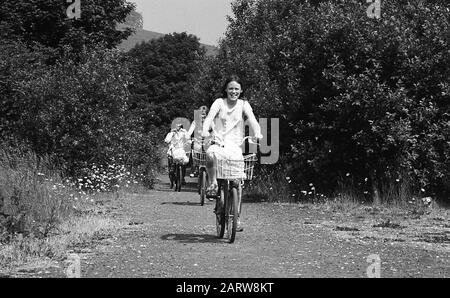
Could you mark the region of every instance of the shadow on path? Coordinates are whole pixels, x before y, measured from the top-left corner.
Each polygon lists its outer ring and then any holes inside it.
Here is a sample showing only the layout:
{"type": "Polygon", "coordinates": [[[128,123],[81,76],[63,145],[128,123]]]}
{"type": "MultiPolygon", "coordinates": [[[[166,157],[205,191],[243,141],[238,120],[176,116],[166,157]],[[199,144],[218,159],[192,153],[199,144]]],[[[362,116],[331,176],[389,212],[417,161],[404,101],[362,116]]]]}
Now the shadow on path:
{"type": "Polygon", "coordinates": [[[162,240],[170,240],[177,241],[181,243],[218,243],[222,241],[221,239],[214,235],[204,234],[166,234],[161,237],[162,240]]]}
{"type": "MultiPolygon", "coordinates": [[[[193,193],[197,193],[198,195],[198,191],[197,184],[191,183],[188,182],[186,185],[182,185],[180,194],[181,193],[186,192],[193,193]]],[[[155,191],[172,192],[177,192],[174,190],[174,186],[171,190],[169,183],[161,183],[161,184],[155,187],[154,189],[155,191]]]]}
{"type": "Polygon", "coordinates": [[[186,201],[188,202],[162,202],[161,205],[165,205],[170,204],[174,205],[189,206],[201,206],[200,202],[192,202],[186,201]]]}

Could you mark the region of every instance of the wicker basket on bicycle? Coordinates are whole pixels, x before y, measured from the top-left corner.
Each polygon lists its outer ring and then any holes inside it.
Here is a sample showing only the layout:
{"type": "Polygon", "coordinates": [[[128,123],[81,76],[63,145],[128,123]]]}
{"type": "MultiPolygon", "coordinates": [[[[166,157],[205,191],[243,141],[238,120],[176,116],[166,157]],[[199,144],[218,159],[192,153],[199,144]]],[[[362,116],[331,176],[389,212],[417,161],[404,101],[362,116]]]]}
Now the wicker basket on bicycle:
{"type": "Polygon", "coordinates": [[[253,176],[253,172],[254,166],[257,160],[256,154],[249,154],[245,155],[243,160],[239,160],[219,159],[217,165],[217,179],[238,179],[251,180],[253,176]]]}
{"type": "Polygon", "coordinates": [[[192,150],[192,158],[194,166],[199,167],[206,167],[206,153],[203,151],[192,150]]]}

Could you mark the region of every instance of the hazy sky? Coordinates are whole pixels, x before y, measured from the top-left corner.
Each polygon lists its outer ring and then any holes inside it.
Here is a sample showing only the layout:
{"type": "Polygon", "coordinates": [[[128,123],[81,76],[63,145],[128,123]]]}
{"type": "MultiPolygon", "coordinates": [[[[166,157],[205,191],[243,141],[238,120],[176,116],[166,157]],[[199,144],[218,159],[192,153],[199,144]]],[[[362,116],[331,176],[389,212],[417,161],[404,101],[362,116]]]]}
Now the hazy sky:
{"type": "Polygon", "coordinates": [[[143,27],[147,30],[166,34],[176,32],[186,32],[189,34],[193,34],[200,38],[200,42],[205,44],[216,45],[218,40],[225,33],[227,24],[226,16],[231,14],[231,8],[230,4],[233,0],[129,0],[127,1],[136,3],[136,11],[142,14],[144,22],[143,27]]]}

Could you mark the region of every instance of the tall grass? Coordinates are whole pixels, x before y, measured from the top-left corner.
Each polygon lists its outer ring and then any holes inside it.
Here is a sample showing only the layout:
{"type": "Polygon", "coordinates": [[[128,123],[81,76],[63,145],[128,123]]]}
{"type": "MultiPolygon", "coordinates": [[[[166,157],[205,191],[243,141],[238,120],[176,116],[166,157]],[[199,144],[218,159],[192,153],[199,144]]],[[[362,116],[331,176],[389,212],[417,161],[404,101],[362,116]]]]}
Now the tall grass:
{"type": "MultiPolygon", "coordinates": [[[[30,150],[19,150],[15,148],[8,148],[4,146],[0,150],[0,269],[10,269],[16,266],[35,260],[65,258],[67,250],[77,245],[88,243],[93,239],[117,228],[121,223],[104,215],[95,214],[96,202],[117,198],[119,192],[99,192],[92,186],[97,186],[93,181],[91,185],[87,185],[90,192],[83,191],[81,185],[86,186],[85,181],[75,184],[69,179],[63,180],[60,173],[58,164],[49,157],[39,157],[30,150]]],[[[105,172],[104,176],[110,179],[111,173],[105,172]]],[[[128,186],[128,180],[122,175],[125,181],[128,186]]],[[[135,181],[129,181],[134,187],[135,181]]]]}
{"type": "Polygon", "coordinates": [[[290,188],[291,181],[289,176],[287,176],[286,171],[283,167],[279,166],[275,167],[267,167],[261,166],[256,170],[253,179],[248,183],[246,185],[244,189],[244,199],[251,200],[273,202],[282,202],[291,201],[294,199],[295,195],[290,188]]]}
{"type": "Polygon", "coordinates": [[[62,219],[70,214],[71,210],[71,206],[67,189],[63,185],[59,172],[54,167],[53,163],[49,157],[38,157],[32,152],[28,150],[19,151],[6,148],[0,148],[0,241],[7,241],[13,234],[22,234],[25,236],[32,234],[37,237],[44,237],[48,235],[62,219]]]}
{"type": "MultiPolygon", "coordinates": [[[[360,183],[355,183],[351,177],[343,177],[338,184],[338,188],[333,194],[326,196],[319,193],[312,183],[303,182],[303,187],[299,186],[300,182],[293,183],[290,178],[287,169],[281,165],[266,167],[262,166],[255,171],[256,175],[254,176],[253,180],[246,184],[244,191],[244,200],[275,202],[300,202],[318,204],[325,204],[327,207],[339,212],[345,212],[353,210],[359,207],[373,204],[372,198],[373,194],[369,187],[367,181],[360,183]]],[[[415,186],[407,177],[402,179],[384,180],[378,184],[378,188],[381,200],[380,208],[397,209],[407,210],[417,214],[428,212],[432,206],[436,206],[434,199],[429,197],[425,197],[422,191],[417,191],[415,186]]]]}

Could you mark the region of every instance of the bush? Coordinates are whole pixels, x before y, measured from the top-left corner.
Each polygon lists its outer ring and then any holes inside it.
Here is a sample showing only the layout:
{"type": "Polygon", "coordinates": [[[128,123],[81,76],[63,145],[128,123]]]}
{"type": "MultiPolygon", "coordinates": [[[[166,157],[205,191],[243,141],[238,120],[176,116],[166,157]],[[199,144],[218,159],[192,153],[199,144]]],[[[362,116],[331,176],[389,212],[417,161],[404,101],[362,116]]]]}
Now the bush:
{"type": "Polygon", "coordinates": [[[138,125],[139,117],[129,110],[129,97],[128,86],[132,78],[127,63],[120,52],[99,47],[78,54],[77,63],[68,55],[51,67],[44,64],[45,56],[41,50],[31,51],[17,41],[12,45],[0,44],[8,52],[19,51],[18,58],[12,59],[6,52],[4,63],[0,68],[0,75],[5,74],[6,80],[0,82],[0,87],[5,92],[1,95],[2,103],[2,114],[0,124],[2,139],[17,138],[29,144],[38,155],[51,155],[60,160],[65,175],[75,178],[86,175],[83,171],[95,164],[106,166],[122,159],[128,171],[145,176],[146,185],[151,186],[155,170],[156,148],[153,131],[143,132],[142,127],[138,125]]]}
{"type": "Polygon", "coordinates": [[[397,179],[408,180],[416,190],[424,188],[427,195],[448,197],[450,193],[450,141],[449,101],[450,97],[450,46],[448,10],[449,4],[443,1],[383,1],[381,19],[369,19],[366,13],[368,4],[363,1],[317,1],[313,5],[310,1],[296,0],[281,1],[271,0],[237,0],[232,3],[235,16],[231,21],[216,61],[225,72],[236,72],[248,80],[247,95],[259,116],[280,117],[280,151],[289,160],[294,160],[289,175],[296,184],[314,183],[319,190],[332,192],[337,189],[340,177],[350,174],[361,191],[370,191],[376,200],[389,191],[389,183],[397,179]]]}

